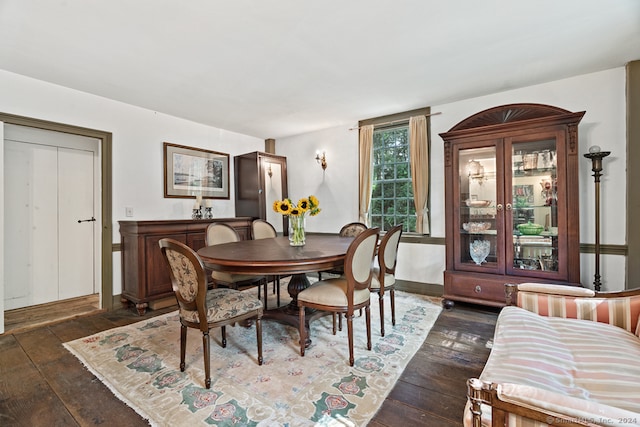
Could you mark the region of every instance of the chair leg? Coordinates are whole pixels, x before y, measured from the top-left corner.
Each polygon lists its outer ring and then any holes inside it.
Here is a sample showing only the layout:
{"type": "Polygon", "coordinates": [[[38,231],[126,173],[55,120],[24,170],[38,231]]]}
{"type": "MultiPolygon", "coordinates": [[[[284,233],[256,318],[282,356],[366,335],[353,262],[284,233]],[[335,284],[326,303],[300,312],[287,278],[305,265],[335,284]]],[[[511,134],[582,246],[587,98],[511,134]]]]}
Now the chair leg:
{"type": "Polygon", "coordinates": [[[204,355],[203,356],[204,360],[205,372],[205,387],[209,390],[211,386],[210,369],[210,340],[209,331],[203,333],[203,351],[204,355]]]}
{"type": "Polygon", "coordinates": [[[366,323],[367,339],[367,348],[369,351],[372,349],[371,334],[371,321],[370,306],[366,306],[365,309],[365,319],[366,323]]]}
{"type": "Polygon", "coordinates": [[[395,293],[393,287],[390,291],[391,312],[392,316],[392,324],[394,327],[396,323],[395,314],[395,293]]]}
{"type": "Polygon", "coordinates": [[[267,306],[268,290],[268,279],[267,281],[265,277],[264,282],[264,310],[267,310],[267,306]]]}
{"type": "Polygon", "coordinates": [[[187,332],[187,328],[185,325],[181,325],[180,336],[180,371],[183,372],[185,371],[185,364],[186,348],[187,332]]]}
{"type": "Polygon", "coordinates": [[[261,365],[263,364],[262,345],[262,328],[261,317],[258,317],[256,321],[257,344],[258,352],[258,364],[261,365]]]}
{"type": "Polygon", "coordinates": [[[379,302],[380,322],[380,326],[381,336],[383,337],[385,336],[384,321],[384,294],[381,292],[378,293],[379,302]]]}
{"type": "Polygon", "coordinates": [[[300,355],[303,356],[305,355],[306,331],[305,326],[305,309],[303,305],[299,305],[299,324],[300,346],[300,355]]]}
{"type": "Polygon", "coordinates": [[[347,313],[346,315],[348,335],[349,355],[349,364],[350,366],[354,366],[354,359],[353,336],[353,314],[351,314],[347,313]]]}
{"type": "Polygon", "coordinates": [[[277,286],[276,284],[277,302],[277,307],[281,306],[280,305],[280,276],[276,276],[276,280],[277,286]]]}
{"type": "Polygon", "coordinates": [[[333,312],[332,315],[332,331],[333,335],[336,335],[336,317],[337,313],[335,312],[333,312]]]}
{"type": "Polygon", "coordinates": [[[226,348],[227,341],[226,340],[226,326],[221,326],[222,343],[222,347],[225,348],[226,348]]]}
{"type": "Polygon", "coordinates": [[[343,317],[341,313],[337,313],[338,319],[338,330],[341,331],[342,331],[342,317],[343,317]]]}

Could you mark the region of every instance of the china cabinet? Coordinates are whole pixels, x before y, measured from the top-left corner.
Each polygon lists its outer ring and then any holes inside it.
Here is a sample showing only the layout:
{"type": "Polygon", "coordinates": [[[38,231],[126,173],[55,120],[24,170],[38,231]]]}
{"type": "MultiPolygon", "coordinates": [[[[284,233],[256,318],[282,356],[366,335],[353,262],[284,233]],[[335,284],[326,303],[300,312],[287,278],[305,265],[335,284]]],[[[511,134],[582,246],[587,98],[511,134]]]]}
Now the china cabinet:
{"type": "Polygon", "coordinates": [[[505,304],[504,283],[539,282],[580,286],[579,230],[578,149],[577,127],[585,112],[573,113],[556,107],[538,104],[512,104],[493,108],[474,114],[440,135],[445,143],[446,265],[444,276],[444,305],[451,308],[456,300],[500,307],[505,304]]]}
{"type": "Polygon", "coordinates": [[[235,183],[235,210],[236,216],[260,218],[269,222],[280,232],[287,234],[287,217],[273,212],[272,205],[274,201],[283,199],[288,197],[287,170],[286,157],[260,152],[252,152],[234,157],[235,183]]]}

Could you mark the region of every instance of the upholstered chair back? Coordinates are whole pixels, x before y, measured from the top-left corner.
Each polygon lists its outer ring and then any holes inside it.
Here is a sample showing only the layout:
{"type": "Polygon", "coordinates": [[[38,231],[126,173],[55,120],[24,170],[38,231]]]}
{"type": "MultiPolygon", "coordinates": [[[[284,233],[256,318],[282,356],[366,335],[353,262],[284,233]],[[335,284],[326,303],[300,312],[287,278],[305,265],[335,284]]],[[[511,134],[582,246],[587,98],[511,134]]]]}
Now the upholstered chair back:
{"type": "Polygon", "coordinates": [[[380,268],[386,270],[380,272],[383,274],[394,274],[395,272],[397,258],[397,254],[400,240],[403,230],[402,229],[403,225],[397,225],[387,232],[382,239],[378,256],[380,268]]]}
{"type": "Polygon", "coordinates": [[[368,228],[365,224],[358,222],[353,222],[347,224],[343,226],[339,232],[339,235],[345,237],[355,237],[368,228]]]}
{"type": "Polygon", "coordinates": [[[207,286],[205,270],[201,260],[193,250],[187,246],[179,242],[172,239],[161,239],[159,243],[162,251],[167,261],[170,268],[170,275],[172,286],[178,302],[180,313],[195,311],[199,311],[199,318],[204,320],[206,326],[206,317],[204,314],[206,310],[206,294],[207,286]]]}
{"type": "Polygon", "coordinates": [[[277,233],[274,227],[268,222],[261,219],[257,219],[252,222],[252,235],[254,240],[277,237],[277,233]]]}
{"type": "Polygon", "coordinates": [[[207,246],[235,242],[239,241],[240,237],[235,229],[228,225],[223,223],[211,223],[207,228],[205,238],[205,242],[207,246]]]}
{"type": "Polygon", "coordinates": [[[372,277],[372,263],[376,249],[377,241],[379,234],[379,230],[375,228],[373,229],[367,229],[358,235],[351,245],[357,248],[352,251],[348,251],[345,261],[345,273],[347,277],[352,276],[354,280],[348,280],[350,289],[353,285],[353,288],[358,290],[368,288],[372,277]]]}

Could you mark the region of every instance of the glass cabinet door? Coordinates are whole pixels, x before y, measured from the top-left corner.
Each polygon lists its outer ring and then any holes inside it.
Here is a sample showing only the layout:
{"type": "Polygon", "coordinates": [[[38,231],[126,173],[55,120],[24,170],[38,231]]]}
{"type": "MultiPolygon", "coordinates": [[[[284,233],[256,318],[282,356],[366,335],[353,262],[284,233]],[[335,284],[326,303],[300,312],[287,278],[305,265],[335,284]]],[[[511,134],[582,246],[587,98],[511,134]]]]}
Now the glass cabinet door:
{"type": "Polygon", "coordinates": [[[499,256],[502,251],[499,244],[496,211],[498,192],[496,146],[460,149],[458,153],[458,194],[460,195],[458,215],[454,222],[458,231],[458,238],[455,262],[458,268],[468,270],[485,270],[490,269],[496,271],[499,267],[499,256]]]}
{"type": "Polygon", "coordinates": [[[558,180],[563,178],[558,176],[558,145],[555,137],[550,135],[549,139],[543,138],[532,141],[509,141],[505,146],[505,161],[510,164],[505,172],[505,180],[512,188],[505,188],[506,196],[505,234],[510,237],[507,242],[506,251],[507,258],[506,267],[508,273],[513,274],[539,275],[545,277],[557,275],[559,268],[559,253],[558,180]]]}

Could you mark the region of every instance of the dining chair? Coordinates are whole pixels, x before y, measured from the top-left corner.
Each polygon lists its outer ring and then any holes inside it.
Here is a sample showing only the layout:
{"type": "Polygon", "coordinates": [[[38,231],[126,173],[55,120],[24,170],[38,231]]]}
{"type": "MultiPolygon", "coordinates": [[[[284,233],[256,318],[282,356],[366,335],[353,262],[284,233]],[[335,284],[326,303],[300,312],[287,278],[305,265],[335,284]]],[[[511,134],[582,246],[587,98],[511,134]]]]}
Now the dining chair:
{"type": "MultiPolygon", "coordinates": [[[[343,225],[338,234],[343,237],[356,237],[361,233],[368,228],[366,224],[359,222],[353,222],[343,225]]],[[[344,273],[344,269],[341,267],[337,267],[330,270],[323,271],[326,273],[341,275],[344,273]]],[[[318,272],[318,279],[322,281],[322,272],[318,272]]]]}
{"type": "MultiPolygon", "coordinates": [[[[264,287],[264,308],[267,309],[267,281],[265,276],[259,276],[243,274],[238,274],[216,271],[215,270],[210,273],[213,280],[213,287],[223,286],[238,290],[242,290],[254,286],[258,286],[258,298],[261,299],[261,287],[264,287]]],[[[223,223],[211,223],[207,228],[205,236],[205,244],[209,246],[240,241],[240,237],[235,229],[227,224],[223,223]]]]}
{"type": "MultiPolygon", "coordinates": [[[[273,225],[266,221],[262,219],[256,219],[252,221],[252,238],[255,240],[269,238],[273,238],[277,237],[277,233],[273,225]]],[[[271,277],[273,284],[273,293],[277,293],[277,306],[281,305],[280,304],[280,280],[281,276],[275,275],[271,277]]],[[[269,281],[269,278],[266,280],[269,281]]]]}
{"type": "Polygon", "coordinates": [[[385,291],[388,291],[390,298],[392,325],[395,326],[395,272],[397,260],[397,253],[401,236],[403,231],[403,225],[401,224],[391,228],[381,239],[377,255],[377,263],[374,263],[374,272],[369,291],[378,293],[381,329],[381,336],[385,336],[384,321],[384,297],[385,291]]]}
{"type": "Polygon", "coordinates": [[[379,232],[379,228],[371,228],[360,233],[350,244],[345,257],[344,268],[345,274],[338,278],[331,278],[314,283],[297,295],[299,312],[300,350],[301,357],[305,355],[305,347],[307,339],[305,321],[305,308],[309,308],[334,313],[333,334],[336,333],[335,314],[344,314],[347,321],[349,352],[349,365],[354,366],[353,329],[354,310],[365,308],[365,317],[367,336],[367,349],[371,351],[370,298],[369,288],[373,274],[372,265],[375,254],[379,232]]]}
{"type": "Polygon", "coordinates": [[[191,248],[173,239],[164,238],[158,241],[162,253],[169,267],[169,272],[173,290],[179,305],[179,317],[181,325],[180,338],[180,370],[184,373],[186,349],[187,328],[199,329],[202,333],[205,371],[205,386],[208,390],[211,386],[210,369],[210,329],[220,327],[222,336],[221,346],[226,348],[226,326],[231,325],[244,320],[255,319],[257,337],[258,359],[258,364],[262,365],[263,361],[262,352],[262,327],[261,320],[263,313],[263,308],[261,300],[234,289],[218,288],[207,290],[207,274],[201,259],[191,248]]]}

